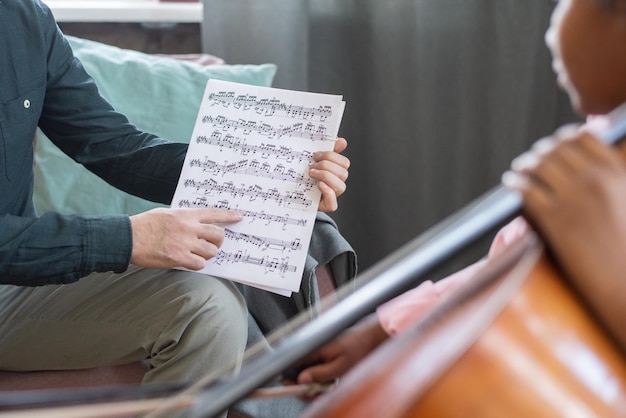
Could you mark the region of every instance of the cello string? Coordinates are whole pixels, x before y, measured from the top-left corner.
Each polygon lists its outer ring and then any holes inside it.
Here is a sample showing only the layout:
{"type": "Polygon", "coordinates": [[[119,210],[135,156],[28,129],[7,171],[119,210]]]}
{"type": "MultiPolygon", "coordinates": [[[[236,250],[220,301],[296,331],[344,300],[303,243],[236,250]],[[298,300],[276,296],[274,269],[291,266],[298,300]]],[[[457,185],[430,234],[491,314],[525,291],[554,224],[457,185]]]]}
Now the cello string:
{"type": "MultiPolygon", "coordinates": [[[[31,409],[4,411],[0,412],[0,418],[112,418],[118,416],[126,417],[130,414],[152,413],[156,410],[169,411],[176,409],[187,409],[193,402],[193,396],[178,396],[175,404],[171,404],[170,398],[141,399],[137,400],[109,402],[98,402],[86,405],[82,404],[78,405],[43,407],[39,409],[31,409]],[[163,409],[163,402],[170,403],[167,409],[163,409]]],[[[314,396],[331,389],[335,386],[335,383],[322,384],[318,383],[286,386],[282,387],[260,388],[251,394],[250,399],[268,399],[282,397],[305,396],[314,396]]]]}

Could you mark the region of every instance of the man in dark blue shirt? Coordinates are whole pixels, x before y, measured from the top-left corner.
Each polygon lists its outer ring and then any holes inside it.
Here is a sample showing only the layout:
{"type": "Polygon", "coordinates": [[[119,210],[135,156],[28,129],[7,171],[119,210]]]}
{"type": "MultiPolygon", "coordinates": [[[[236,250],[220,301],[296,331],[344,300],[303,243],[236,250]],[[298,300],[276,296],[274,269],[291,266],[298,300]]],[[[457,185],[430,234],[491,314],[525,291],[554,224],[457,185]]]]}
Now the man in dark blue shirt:
{"type": "MultiPolygon", "coordinates": [[[[239,213],[209,209],[157,209],[131,216],[82,216],[48,213],[38,216],[33,205],[33,139],[38,126],[66,154],[117,188],[155,202],[170,203],[188,147],[138,130],[99,95],[96,85],[73,54],[47,7],[38,0],[1,0],[0,9],[0,239],[0,370],[38,370],[91,367],[118,364],[148,358],[150,367],[144,382],[191,381],[220,367],[233,372],[246,344],[246,304],[232,283],[196,273],[169,268],[199,269],[217,252],[225,234],[220,224],[240,221],[239,213]]],[[[319,180],[322,193],[321,211],[337,210],[337,197],[344,192],[350,160],[339,154],[346,146],[345,140],[339,139],[334,151],[317,155],[310,176],[319,180]]]]}

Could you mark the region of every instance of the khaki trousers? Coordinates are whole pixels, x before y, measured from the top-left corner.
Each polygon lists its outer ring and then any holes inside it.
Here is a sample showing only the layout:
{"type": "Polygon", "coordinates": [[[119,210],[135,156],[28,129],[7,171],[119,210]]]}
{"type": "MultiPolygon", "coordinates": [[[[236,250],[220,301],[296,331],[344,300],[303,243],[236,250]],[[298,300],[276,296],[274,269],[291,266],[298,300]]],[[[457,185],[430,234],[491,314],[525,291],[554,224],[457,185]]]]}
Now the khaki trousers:
{"type": "Polygon", "coordinates": [[[0,286],[0,369],[16,371],[87,368],[128,363],[146,359],[150,368],[144,378],[144,383],[172,382],[194,382],[210,373],[231,374],[239,368],[247,338],[247,313],[244,299],[231,282],[188,271],[144,269],[132,265],[124,274],[94,273],[72,284],[34,287],[0,286]]]}

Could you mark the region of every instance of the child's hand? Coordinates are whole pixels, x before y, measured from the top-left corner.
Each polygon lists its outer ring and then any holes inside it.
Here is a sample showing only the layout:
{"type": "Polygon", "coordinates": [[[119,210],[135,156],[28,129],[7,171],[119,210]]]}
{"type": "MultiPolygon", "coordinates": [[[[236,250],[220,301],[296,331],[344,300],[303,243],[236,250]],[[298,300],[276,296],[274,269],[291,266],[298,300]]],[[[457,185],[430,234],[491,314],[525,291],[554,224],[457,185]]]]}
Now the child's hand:
{"type": "Polygon", "coordinates": [[[346,330],[338,337],[322,347],[303,360],[302,364],[310,364],[297,375],[297,383],[303,384],[332,382],[343,375],[378,346],[383,341],[389,337],[380,326],[377,316],[374,314],[369,316],[354,326],[346,330]]]}
{"type": "Polygon", "coordinates": [[[626,313],[625,305],[622,300],[624,293],[626,262],[626,165],[622,155],[615,149],[604,144],[591,135],[580,130],[568,128],[557,132],[553,137],[541,141],[526,154],[512,164],[513,170],[503,178],[504,183],[522,192],[525,213],[548,244],[565,274],[600,317],[626,347],[626,328],[620,325],[626,313]]]}
{"type": "Polygon", "coordinates": [[[340,154],[347,146],[347,141],[343,138],[338,138],[335,143],[334,151],[315,153],[314,158],[315,162],[310,166],[309,176],[319,181],[318,186],[322,194],[319,207],[319,211],[326,212],[332,212],[337,210],[338,206],[337,198],[346,191],[346,186],[345,182],[349,175],[348,170],[350,166],[350,160],[346,157],[340,154]]]}

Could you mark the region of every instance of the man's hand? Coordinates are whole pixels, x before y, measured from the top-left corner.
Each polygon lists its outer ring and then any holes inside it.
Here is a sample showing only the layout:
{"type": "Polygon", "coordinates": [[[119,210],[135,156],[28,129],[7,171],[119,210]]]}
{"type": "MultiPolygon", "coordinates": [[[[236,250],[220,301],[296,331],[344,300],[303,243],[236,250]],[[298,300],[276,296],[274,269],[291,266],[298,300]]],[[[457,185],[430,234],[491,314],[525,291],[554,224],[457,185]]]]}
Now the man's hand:
{"type": "Polygon", "coordinates": [[[315,162],[311,165],[309,173],[310,177],[319,181],[318,186],[322,194],[319,207],[319,211],[324,212],[332,212],[337,210],[338,206],[337,198],[346,191],[346,186],[345,182],[349,175],[348,170],[350,166],[350,160],[346,157],[340,154],[347,146],[347,141],[343,138],[338,138],[335,143],[334,151],[315,153],[314,158],[315,162]]]}
{"type": "Polygon", "coordinates": [[[207,260],[215,256],[224,239],[224,228],[218,224],[238,222],[242,219],[241,215],[235,212],[213,209],[178,209],[158,208],[130,217],[132,230],[133,246],[131,263],[144,267],[153,268],[168,268],[181,267],[193,270],[201,270],[205,265],[207,260]]]}

